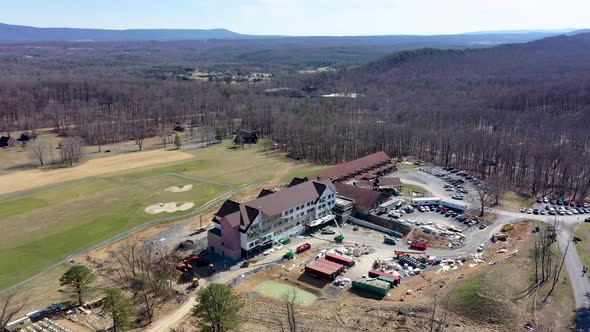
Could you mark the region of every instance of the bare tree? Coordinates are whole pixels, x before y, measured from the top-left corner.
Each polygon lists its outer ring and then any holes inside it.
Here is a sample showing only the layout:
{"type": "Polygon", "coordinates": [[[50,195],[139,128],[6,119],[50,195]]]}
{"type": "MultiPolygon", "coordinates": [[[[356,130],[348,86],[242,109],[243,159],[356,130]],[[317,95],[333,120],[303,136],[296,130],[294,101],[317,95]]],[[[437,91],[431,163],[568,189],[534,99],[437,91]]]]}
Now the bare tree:
{"type": "Polygon", "coordinates": [[[12,148],[16,146],[16,141],[13,137],[9,137],[7,144],[8,147],[12,148]]]}
{"type": "Polygon", "coordinates": [[[172,286],[169,280],[174,279],[177,273],[173,260],[164,250],[155,250],[150,247],[144,247],[143,243],[134,238],[125,241],[113,254],[113,262],[111,279],[122,286],[129,287],[133,294],[133,299],[143,308],[139,312],[148,323],[151,323],[156,309],[165,303],[173,294],[172,286]]]}
{"type": "Polygon", "coordinates": [[[7,329],[7,325],[22,311],[26,303],[26,299],[17,304],[16,297],[16,292],[10,292],[3,296],[0,300],[0,331],[4,331],[7,329]]]}
{"type": "Polygon", "coordinates": [[[476,189],[476,196],[478,203],[480,209],[479,210],[480,214],[479,215],[481,218],[484,214],[485,210],[491,206],[492,201],[492,197],[491,193],[488,188],[482,185],[480,185],[475,187],[476,189]]]}
{"type": "Polygon", "coordinates": [[[38,161],[40,166],[42,166],[45,164],[44,159],[46,154],[51,148],[52,147],[48,144],[40,142],[34,142],[30,144],[29,145],[29,152],[32,158],[36,161],[38,161]]]}
{"type": "Polygon", "coordinates": [[[294,289],[290,289],[282,295],[282,298],[286,307],[288,323],[290,332],[297,332],[297,321],[295,311],[295,307],[297,303],[297,294],[294,289]]]}
{"type": "Polygon", "coordinates": [[[502,194],[506,191],[507,185],[505,178],[495,173],[487,177],[485,182],[488,188],[489,199],[490,205],[494,206],[498,205],[502,194]]]}
{"type": "Polygon", "coordinates": [[[566,252],[561,260],[557,260],[556,256],[551,247],[557,240],[557,235],[563,228],[562,223],[556,220],[545,227],[542,228],[535,238],[534,257],[534,279],[530,286],[516,295],[518,299],[525,297],[537,292],[541,287],[551,280],[556,283],[556,278],[558,280],[565,257],[566,252]]]}
{"type": "Polygon", "coordinates": [[[65,166],[72,166],[75,164],[80,162],[82,155],[82,143],[80,139],[76,137],[69,137],[62,140],[59,145],[61,157],[63,162],[65,166]]]}

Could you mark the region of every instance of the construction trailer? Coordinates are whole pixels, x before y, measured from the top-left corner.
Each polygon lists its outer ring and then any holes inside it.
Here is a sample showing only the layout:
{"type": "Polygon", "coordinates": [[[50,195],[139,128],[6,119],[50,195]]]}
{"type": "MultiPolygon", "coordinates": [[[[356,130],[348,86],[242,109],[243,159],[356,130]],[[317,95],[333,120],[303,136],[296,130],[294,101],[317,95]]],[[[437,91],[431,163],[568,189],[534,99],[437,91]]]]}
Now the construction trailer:
{"type": "Polygon", "coordinates": [[[377,270],[371,270],[368,272],[368,276],[372,278],[376,278],[380,280],[390,282],[391,287],[398,286],[401,282],[401,277],[393,274],[377,270]]]}
{"type": "Polygon", "coordinates": [[[376,278],[368,278],[363,276],[356,281],[352,281],[352,287],[367,291],[373,293],[384,296],[388,293],[391,288],[390,283],[376,278]]]}
{"type": "Polygon", "coordinates": [[[332,281],[341,273],[344,271],[344,265],[340,264],[323,259],[318,259],[308,263],[305,267],[305,273],[312,276],[332,281]]]}
{"type": "Polygon", "coordinates": [[[355,263],[353,259],[346,257],[330,253],[325,254],[325,259],[329,261],[344,265],[344,266],[351,267],[355,265],[355,263]]]}
{"type": "Polygon", "coordinates": [[[412,205],[417,206],[434,205],[438,205],[441,203],[441,199],[438,197],[424,197],[420,198],[412,198],[411,201],[412,205]]]}
{"type": "Polygon", "coordinates": [[[440,202],[440,206],[441,205],[448,208],[460,211],[464,211],[467,210],[467,205],[465,204],[454,202],[448,201],[444,201],[444,200],[440,202]]]}

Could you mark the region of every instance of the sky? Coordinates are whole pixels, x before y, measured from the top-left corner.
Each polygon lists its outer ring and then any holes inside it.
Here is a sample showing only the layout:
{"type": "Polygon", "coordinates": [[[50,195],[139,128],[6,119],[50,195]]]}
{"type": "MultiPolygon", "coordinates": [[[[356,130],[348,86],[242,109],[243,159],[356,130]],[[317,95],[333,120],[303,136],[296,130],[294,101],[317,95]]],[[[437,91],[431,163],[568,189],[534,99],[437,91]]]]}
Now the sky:
{"type": "Polygon", "coordinates": [[[197,29],[224,28],[244,34],[271,35],[348,35],[429,34],[449,34],[480,31],[513,30],[548,30],[569,28],[578,29],[590,27],[590,0],[0,0],[0,23],[48,27],[62,27],[120,29],[138,28],[197,29]]]}

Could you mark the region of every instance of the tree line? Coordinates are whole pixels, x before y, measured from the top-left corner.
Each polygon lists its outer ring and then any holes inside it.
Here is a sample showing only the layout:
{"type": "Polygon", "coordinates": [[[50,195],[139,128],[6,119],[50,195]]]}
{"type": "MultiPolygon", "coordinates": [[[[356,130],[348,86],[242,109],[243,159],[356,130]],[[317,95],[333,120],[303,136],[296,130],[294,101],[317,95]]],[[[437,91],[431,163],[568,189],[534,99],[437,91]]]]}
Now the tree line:
{"type": "Polygon", "coordinates": [[[231,85],[202,82],[178,82],[143,79],[73,79],[65,77],[34,81],[0,80],[0,131],[11,132],[51,127],[60,135],[79,138],[85,144],[101,146],[125,140],[133,140],[141,151],[145,138],[158,136],[166,137],[176,125],[204,126],[211,128],[218,139],[240,130],[258,131],[261,136],[269,137],[292,158],[323,164],[339,163],[381,150],[393,156],[414,156],[420,159],[467,170],[482,178],[500,177],[505,188],[537,195],[552,195],[578,199],[587,197],[590,186],[590,134],[588,128],[590,119],[590,52],[579,44],[588,35],[564,40],[560,37],[521,45],[508,45],[490,49],[460,51],[428,50],[406,51],[360,67],[338,71],[333,74],[303,75],[275,81],[266,85],[231,85]],[[294,98],[264,92],[264,88],[281,84],[308,93],[306,98],[294,98]],[[359,98],[321,98],[322,93],[351,92],[359,93],[359,98]]]}

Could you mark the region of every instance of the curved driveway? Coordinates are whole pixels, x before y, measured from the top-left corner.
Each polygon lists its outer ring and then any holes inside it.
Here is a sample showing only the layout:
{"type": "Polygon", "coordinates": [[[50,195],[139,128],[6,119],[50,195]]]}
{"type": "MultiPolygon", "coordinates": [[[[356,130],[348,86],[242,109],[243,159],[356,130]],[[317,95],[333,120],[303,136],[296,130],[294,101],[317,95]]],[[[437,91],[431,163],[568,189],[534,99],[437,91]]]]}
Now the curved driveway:
{"type": "MultiPolygon", "coordinates": [[[[445,256],[449,253],[463,255],[474,252],[479,244],[490,238],[491,234],[498,231],[502,224],[509,223],[514,223],[524,219],[540,221],[546,223],[556,220],[562,221],[564,226],[558,235],[558,243],[562,253],[566,252],[565,265],[574,295],[576,307],[576,331],[590,331],[590,280],[588,275],[582,275],[583,264],[577,251],[576,245],[572,243],[574,228],[585,218],[581,215],[563,216],[538,215],[513,212],[497,209],[492,209],[489,211],[497,215],[497,227],[489,228],[485,231],[477,233],[469,237],[464,246],[455,249],[432,251],[436,255],[445,256]]],[[[421,186],[430,191],[431,195],[447,199],[455,192],[446,192],[443,187],[446,182],[431,174],[421,171],[403,169],[390,176],[400,177],[403,183],[421,186]]],[[[478,202],[472,197],[466,196],[465,203],[472,208],[477,208],[478,202]]],[[[469,190],[474,187],[468,185],[469,190]]]]}

